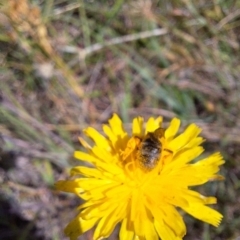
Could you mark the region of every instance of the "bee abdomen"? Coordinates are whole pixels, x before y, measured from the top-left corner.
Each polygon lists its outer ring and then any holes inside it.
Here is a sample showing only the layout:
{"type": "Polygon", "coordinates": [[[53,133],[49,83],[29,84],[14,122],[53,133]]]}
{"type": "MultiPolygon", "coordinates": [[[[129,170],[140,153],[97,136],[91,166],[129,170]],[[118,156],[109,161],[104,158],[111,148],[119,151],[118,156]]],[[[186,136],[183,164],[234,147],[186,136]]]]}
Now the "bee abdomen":
{"type": "Polygon", "coordinates": [[[157,164],[160,158],[161,150],[161,146],[159,142],[157,145],[156,141],[154,141],[150,138],[149,138],[142,142],[142,144],[139,159],[142,166],[148,170],[150,170],[154,168],[157,164]]]}

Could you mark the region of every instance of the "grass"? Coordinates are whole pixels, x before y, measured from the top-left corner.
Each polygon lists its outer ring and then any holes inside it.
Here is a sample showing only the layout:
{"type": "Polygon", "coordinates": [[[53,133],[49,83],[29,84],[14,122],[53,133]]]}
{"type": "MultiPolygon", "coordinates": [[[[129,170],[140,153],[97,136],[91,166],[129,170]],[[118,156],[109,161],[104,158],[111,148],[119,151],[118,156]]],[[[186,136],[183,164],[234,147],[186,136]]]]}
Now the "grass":
{"type": "Polygon", "coordinates": [[[188,233],[185,239],[230,239],[237,239],[240,235],[240,214],[239,210],[240,188],[239,148],[240,140],[240,76],[239,52],[240,48],[240,1],[205,0],[197,1],[186,0],[182,1],[87,1],[77,0],[67,1],[61,0],[49,1],[5,0],[0,6],[0,125],[0,158],[1,200],[0,225],[4,239],[42,239],[65,239],[61,230],[74,214],[73,208],[78,204],[74,196],[60,195],[53,190],[54,181],[67,176],[68,168],[75,163],[72,158],[73,150],[79,148],[78,138],[85,127],[90,125],[100,130],[102,124],[115,112],[120,114],[127,126],[133,117],[139,115],[145,117],[162,115],[167,123],[174,115],[180,117],[184,126],[193,121],[203,128],[202,134],[207,140],[205,146],[208,153],[220,150],[226,160],[225,167],[222,171],[226,178],[224,182],[210,185],[201,191],[218,196],[219,202],[217,207],[224,215],[223,223],[216,229],[187,217],[188,233]]]}

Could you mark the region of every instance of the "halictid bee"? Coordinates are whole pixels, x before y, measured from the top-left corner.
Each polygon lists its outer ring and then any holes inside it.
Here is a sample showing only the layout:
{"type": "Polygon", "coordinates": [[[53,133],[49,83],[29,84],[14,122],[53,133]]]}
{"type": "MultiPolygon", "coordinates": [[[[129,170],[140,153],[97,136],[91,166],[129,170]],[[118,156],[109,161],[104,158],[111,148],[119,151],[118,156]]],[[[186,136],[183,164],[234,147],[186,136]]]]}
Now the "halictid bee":
{"type": "Polygon", "coordinates": [[[158,163],[161,157],[162,147],[160,140],[164,135],[165,129],[161,128],[157,128],[154,132],[148,132],[147,134],[142,140],[137,147],[137,160],[142,168],[148,171],[151,171],[158,163]]]}

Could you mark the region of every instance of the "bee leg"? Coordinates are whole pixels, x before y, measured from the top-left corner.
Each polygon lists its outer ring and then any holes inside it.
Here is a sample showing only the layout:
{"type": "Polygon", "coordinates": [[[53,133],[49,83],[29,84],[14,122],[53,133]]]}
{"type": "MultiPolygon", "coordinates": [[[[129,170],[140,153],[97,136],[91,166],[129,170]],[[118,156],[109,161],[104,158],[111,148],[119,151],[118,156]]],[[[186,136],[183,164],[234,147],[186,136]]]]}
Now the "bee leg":
{"type": "Polygon", "coordinates": [[[172,156],[174,154],[172,150],[168,149],[165,149],[164,147],[163,151],[165,152],[164,155],[166,157],[172,156]]]}
{"type": "Polygon", "coordinates": [[[173,151],[169,149],[165,149],[163,150],[169,153],[173,154],[173,151]]]}
{"type": "Polygon", "coordinates": [[[163,148],[162,151],[162,155],[160,163],[160,166],[158,174],[160,174],[161,170],[162,170],[163,166],[169,162],[169,158],[171,162],[172,157],[174,153],[173,151],[169,149],[163,148]]]}
{"type": "Polygon", "coordinates": [[[124,151],[121,152],[123,153],[121,153],[123,161],[127,159],[134,150],[138,148],[141,142],[141,139],[138,137],[133,137],[131,138],[130,138],[124,151]]]}

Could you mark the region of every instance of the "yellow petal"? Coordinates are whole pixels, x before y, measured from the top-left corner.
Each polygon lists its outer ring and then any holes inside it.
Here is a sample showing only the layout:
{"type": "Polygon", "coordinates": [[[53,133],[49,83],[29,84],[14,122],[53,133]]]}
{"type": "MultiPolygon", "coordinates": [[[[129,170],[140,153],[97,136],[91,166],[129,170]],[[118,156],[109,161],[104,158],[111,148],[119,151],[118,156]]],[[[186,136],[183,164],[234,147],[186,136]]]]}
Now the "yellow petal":
{"type": "Polygon", "coordinates": [[[164,222],[174,231],[176,236],[183,237],[186,233],[186,227],[184,222],[181,216],[177,211],[174,206],[168,205],[162,207],[162,210],[164,214],[163,217],[164,222]]]}
{"type": "Polygon", "coordinates": [[[120,136],[118,133],[114,133],[112,129],[108,125],[104,125],[103,128],[104,133],[106,134],[110,141],[113,147],[116,152],[120,152],[119,151],[124,149],[127,141],[128,141],[129,137],[127,133],[124,132],[119,134],[121,134],[120,136]]]}
{"type": "Polygon", "coordinates": [[[131,205],[130,220],[134,222],[134,221],[137,217],[137,214],[139,210],[138,206],[141,205],[141,201],[139,205],[139,198],[140,200],[142,196],[140,196],[140,192],[136,190],[132,193],[131,201],[131,205]]]}
{"type": "Polygon", "coordinates": [[[117,199],[117,201],[123,200],[125,199],[127,201],[131,194],[131,189],[128,188],[124,185],[126,184],[121,184],[123,185],[118,185],[120,186],[116,188],[112,188],[106,191],[105,195],[110,198],[117,199]]]}
{"type": "Polygon", "coordinates": [[[131,224],[128,224],[128,219],[126,218],[124,218],[123,222],[122,220],[119,236],[120,240],[133,240],[134,234],[134,232],[133,227],[128,226],[131,224]]]}
{"type": "Polygon", "coordinates": [[[112,206],[106,211],[104,216],[99,222],[94,233],[93,239],[99,239],[108,237],[111,234],[115,227],[117,223],[121,221],[123,219],[126,208],[126,206],[127,202],[120,202],[117,204],[115,204],[112,206]]]}
{"type": "Polygon", "coordinates": [[[59,190],[66,192],[74,193],[79,192],[83,192],[83,190],[81,186],[80,188],[79,182],[74,180],[70,181],[61,180],[55,183],[55,187],[58,191],[59,190]]]}
{"type": "Polygon", "coordinates": [[[162,180],[161,184],[157,185],[153,184],[150,186],[148,186],[148,197],[151,198],[152,202],[156,202],[157,199],[158,201],[166,204],[170,204],[176,206],[188,206],[188,203],[184,197],[181,193],[181,188],[179,188],[179,184],[182,187],[181,183],[176,182],[173,186],[173,183],[172,185],[171,178],[166,178],[162,180]],[[154,197],[154,198],[152,197],[153,195],[154,197]]]}
{"type": "Polygon", "coordinates": [[[94,141],[97,146],[105,150],[110,151],[111,151],[111,148],[107,139],[97,131],[93,128],[92,127],[88,127],[88,128],[84,130],[84,133],[94,141]]]}
{"type": "Polygon", "coordinates": [[[214,175],[208,179],[210,180],[208,181],[220,181],[225,180],[225,177],[221,175],[214,175]]]}
{"type": "Polygon", "coordinates": [[[214,180],[216,177],[216,181],[218,178],[220,178],[215,175],[219,170],[219,165],[221,165],[225,162],[224,161],[219,153],[216,153],[204,159],[197,162],[197,163],[189,165],[189,166],[181,173],[189,176],[189,180],[192,180],[189,182],[189,186],[197,185],[202,184],[210,180],[214,180]]]}
{"type": "MultiPolygon", "coordinates": [[[[108,173],[112,175],[116,175],[116,177],[123,177],[124,179],[124,175],[122,175],[123,173],[123,169],[118,165],[117,165],[113,162],[114,163],[110,162],[101,162],[101,160],[99,160],[98,163],[95,164],[98,169],[103,172],[103,175],[104,173],[106,177],[107,176],[106,174],[108,173]]],[[[108,158],[107,158],[104,160],[112,160],[108,158]]]]}
{"type": "Polygon", "coordinates": [[[196,166],[208,168],[211,167],[217,167],[225,163],[225,162],[222,157],[222,155],[218,152],[216,153],[215,153],[206,158],[201,160],[194,164],[196,166]]]}
{"type": "Polygon", "coordinates": [[[128,139],[129,138],[127,132],[124,130],[122,121],[121,120],[118,116],[119,115],[114,114],[112,118],[109,121],[109,127],[108,125],[104,125],[103,128],[104,133],[108,136],[109,140],[110,140],[113,147],[117,151],[119,151],[119,149],[123,150],[128,139]]]}
{"type": "Polygon", "coordinates": [[[158,234],[155,229],[154,225],[153,220],[154,219],[150,211],[146,209],[147,211],[147,218],[142,220],[144,221],[144,226],[145,238],[147,240],[159,240],[159,238],[158,234]]]}
{"type": "Polygon", "coordinates": [[[117,114],[114,114],[112,118],[109,120],[109,124],[112,130],[112,131],[114,134],[115,135],[121,138],[122,138],[127,135],[126,131],[124,130],[122,121],[121,120],[117,114]]]}
{"type": "MultiPolygon", "coordinates": [[[[89,220],[94,218],[98,218],[99,219],[104,216],[104,211],[100,211],[99,207],[103,204],[104,204],[103,201],[99,201],[99,202],[90,206],[89,206],[81,211],[81,218],[85,220],[89,220]]],[[[78,207],[81,209],[82,206],[78,207]]]]}
{"type": "Polygon", "coordinates": [[[218,200],[214,197],[206,197],[195,191],[187,189],[181,189],[182,193],[180,194],[182,194],[189,204],[187,205],[196,204],[215,204],[217,201],[218,200]]]}
{"type": "Polygon", "coordinates": [[[74,154],[74,158],[78,159],[79,160],[86,161],[94,164],[95,163],[99,161],[97,158],[92,155],[89,154],[81,151],[75,151],[74,154]]]}
{"type": "Polygon", "coordinates": [[[113,142],[113,143],[117,141],[117,135],[113,134],[115,133],[113,132],[111,127],[107,125],[103,125],[103,130],[104,132],[111,142],[113,142]]]}
{"type": "MultiPolygon", "coordinates": [[[[169,181],[176,182],[175,187],[178,185],[181,186],[195,186],[203,183],[207,181],[207,179],[198,174],[198,171],[190,165],[186,166],[184,166],[181,168],[174,170],[174,172],[170,172],[168,176],[165,177],[164,181],[169,181]]],[[[167,174],[167,172],[164,173],[167,174]]]]}
{"type": "Polygon", "coordinates": [[[118,187],[119,183],[116,183],[108,179],[104,179],[88,178],[80,178],[82,179],[78,179],[78,183],[81,187],[82,188],[86,191],[101,191],[99,192],[103,191],[101,190],[103,188],[105,190],[109,188],[117,185],[118,187]],[[100,187],[101,189],[99,189],[100,187]]]}
{"type": "Polygon", "coordinates": [[[80,142],[84,148],[90,150],[92,147],[81,137],[78,138],[80,142]]]}
{"type": "Polygon", "coordinates": [[[83,175],[87,177],[91,177],[100,178],[98,179],[104,178],[104,177],[103,173],[95,168],[84,167],[82,166],[76,166],[78,167],[73,167],[70,172],[72,176],[75,175],[83,175]]]}
{"type": "MultiPolygon", "coordinates": [[[[102,198],[102,199],[100,202],[99,200],[95,201],[90,200],[93,204],[88,206],[88,208],[83,209],[81,213],[81,217],[84,219],[89,219],[97,217],[99,217],[99,219],[107,215],[111,212],[113,211],[115,212],[119,205],[119,202],[115,199],[102,198]]],[[[80,209],[85,206],[84,205],[84,203],[82,207],[82,205],[78,208],[80,209]]],[[[122,201],[121,203],[127,203],[126,201],[122,201]]],[[[125,210],[125,207],[124,209],[121,210],[125,210]]],[[[116,215],[115,213],[114,215],[116,215]]]]}
{"type": "Polygon", "coordinates": [[[119,137],[113,133],[112,129],[107,125],[104,125],[103,128],[103,130],[106,135],[110,141],[114,149],[117,149],[118,145],[117,147],[117,143],[119,139],[119,137]]]}
{"type": "Polygon", "coordinates": [[[197,137],[197,136],[201,131],[201,129],[197,126],[194,124],[190,124],[185,131],[170,142],[168,146],[171,150],[178,151],[184,147],[186,147],[187,144],[195,138],[197,137]]]}
{"type": "Polygon", "coordinates": [[[181,216],[177,211],[174,206],[173,206],[169,204],[164,204],[163,202],[159,203],[155,201],[155,202],[151,200],[147,199],[149,200],[144,203],[148,206],[149,212],[150,210],[152,214],[155,220],[156,220],[159,222],[163,222],[170,227],[176,236],[183,237],[186,233],[186,227],[183,220],[181,216]]]}
{"type": "Polygon", "coordinates": [[[185,147],[191,149],[189,148],[193,148],[200,145],[201,144],[206,140],[201,137],[197,137],[192,139],[185,145],[185,147]]]}
{"type": "Polygon", "coordinates": [[[92,155],[93,155],[97,156],[98,160],[96,164],[98,164],[102,162],[108,162],[110,163],[114,161],[115,160],[116,160],[112,154],[112,153],[98,146],[94,146],[91,150],[92,151],[92,155]]]}
{"type": "Polygon", "coordinates": [[[165,138],[169,140],[171,140],[177,133],[179,129],[181,123],[180,119],[176,118],[173,118],[171,122],[170,123],[169,127],[166,129],[165,134],[165,138]]]}
{"type": "Polygon", "coordinates": [[[144,121],[142,117],[136,117],[138,118],[134,118],[133,121],[132,132],[133,136],[135,136],[142,137],[143,135],[143,121],[144,121]]]}
{"type": "Polygon", "coordinates": [[[152,117],[150,117],[147,122],[146,124],[145,133],[146,135],[149,132],[154,132],[156,129],[160,127],[163,119],[162,117],[157,117],[159,118],[155,119],[152,117]]]}
{"type": "Polygon", "coordinates": [[[172,229],[167,225],[162,221],[164,220],[158,220],[154,219],[154,224],[155,228],[159,235],[161,239],[162,240],[182,240],[182,238],[178,236],[176,236],[172,229]]]}
{"type": "Polygon", "coordinates": [[[166,164],[163,169],[162,172],[162,174],[168,174],[170,171],[175,170],[175,171],[182,167],[183,166],[187,165],[185,164],[193,160],[201,154],[204,150],[203,148],[198,146],[191,149],[188,149],[184,151],[180,152],[175,155],[174,156],[170,163],[166,164]]]}
{"type": "Polygon", "coordinates": [[[140,237],[144,237],[145,235],[145,227],[144,229],[145,220],[147,217],[146,211],[145,207],[141,201],[141,198],[138,198],[137,209],[136,213],[136,217],[133,221],[133,223],[136,236],[137,234],[140,237]]]}
{"type": "Polygon", "coordinates": [[[66,227],[64,231],[65,234],[72,240],[77,240],[78,236],[82,234],[87,231],[95,225],[98,220],[98,218],[94,218],[89,220],[85,220],[80,217],[80,214],[70,222],[66,227]]]}
{"type": "Polygon", "coordinates": [[[220,213],[213,209],[207,206],[200,204],[192,204],[187,207],[181,208],[185,211],[194,217],[198,219],[208,223],[211,224],[216,227],[219,226],[220,223],[223,217],[220,213]]]}
{"type": "Polygon", "coordinates": [[[77,210],[80,210],[78,211],[85,209],[87,209],[89,207],[96,206],[100,204],[102,204],[103,200],[101,199],[99,200],[92,200],[82,203],[79,207],[78,205],[77,210]]]}

